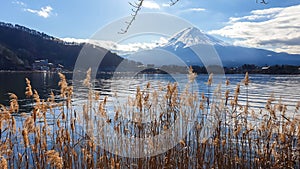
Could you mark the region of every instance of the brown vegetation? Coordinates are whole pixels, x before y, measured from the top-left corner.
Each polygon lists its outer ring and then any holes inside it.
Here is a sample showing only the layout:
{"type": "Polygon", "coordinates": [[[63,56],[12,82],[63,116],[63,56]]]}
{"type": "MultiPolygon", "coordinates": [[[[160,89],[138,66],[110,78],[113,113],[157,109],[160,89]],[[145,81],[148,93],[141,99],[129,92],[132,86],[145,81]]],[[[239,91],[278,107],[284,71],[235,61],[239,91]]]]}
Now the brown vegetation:
{"type": "MultiPolygon", "coordinates": [[[[127,168],[299,168],[300,142],[300,126],[299,119],[287,115],[298,113],[300,102],[295,106],[294,112],[287,112],[287,107],[273,97],[267,100],[265,108],[259,112],[255,112],[247,103],[243,105],[239,102],[239,95],[248,93],[249,77],[247,73],[243,82],[238,84],[234,92],[228,90],[222,91],[220,87],[216,89],[213,95],[199,94],[193,90],[193,84],[196,74],[190,69],[189,80],[186,89],[179,93],[176,83],[154,89],[149,82],[144,88],[137,88],[135,97],[131,98],[125,103],[114,102],[115,114],[113,118],[108,115],[107,102],[109,98],[92,90],[89,69],[84,85],[88,90],[88,97],[80,112],[72,104],[73,88],[68,84],[64,74],[59,74],[60,78],[61,96],[56,96],[52,93],[47,100],[40,99],[38,93],[31,89],[30,81],[26,78],[26,96],[32,100],[33,104],[32,113],[19,113],[18,97],[10,93],[10,106],[0,105],[0,168],[127,168]],[[145,138],[160,134],[167,130],[171,132],[170,138],[175,137],[178,132],[174,127],[176,121],[186,124],[193,122],[191,130],[186,136],[179,140],[175,146],[167,151],[157,155],[140,158],[133,158],[118,156],[117,152],[106,151],[106,147],[99,146],[103,141],[131,153],[130,145],[122,142],[115,143],[101,127],[105,123],[113,128],[116,133],[121,133],[124,137],[133,138],[145,138]],[[208,120],[214,120],[210,128],[212,135],[202,134],[208,120]],[[154,116],[155,121],[146,123],[142,121],[144,115],[154,116]],[[64,99],[60,103],[56,98],[64,99]],[[132,120],[125,119],[130,116],[132,120]]],[[[210,75],[207,84],[209,90],[213,81],[213,75],[210,75]]],[[[152,147],[158,149],[155,144],[148,144],[150,153],[152,147]]],[[[181,126],[183,131],[187,131],[187,126],[181,126]]],[[[225,87],[230,84],[227,80],[225,87]]]]}

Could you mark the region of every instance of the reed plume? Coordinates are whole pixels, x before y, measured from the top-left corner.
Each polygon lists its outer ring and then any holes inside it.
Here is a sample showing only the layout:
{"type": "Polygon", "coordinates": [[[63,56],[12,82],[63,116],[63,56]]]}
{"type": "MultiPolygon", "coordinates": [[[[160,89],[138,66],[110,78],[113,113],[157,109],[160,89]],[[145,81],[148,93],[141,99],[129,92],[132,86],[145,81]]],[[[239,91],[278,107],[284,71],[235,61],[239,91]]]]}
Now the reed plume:
{"type": "Polygon", "coordinates": [[[251,83],[247,72],[243,80],[235,86],[226,79],[224,91],[219,87],[212,92],[213,73],[209,75],[207,82],[207,92],[203,93],[193,89],[193,83],[197,76],[190,67],[188,76],[189,82],[184,89],[179,88],[178,83],[162,83],[154,84],[149,82],[142,86],[137,87],[134,93],[121,103],[118,99],[118,95],[105,95],[94,90],[91,84],[91,68],[87,72],[87,76],[82,85],[87,91],[88,98],[78,105],[72,105],[73,87],[68,85],[66,77],[62,73],[58,73],[60,92],[58,97],[52,91],[47,99],[41,98],[37,91],[32,89],[29,79],[26,78],[26,90],[25,95],[28,100],[33,100],[29,112],[20,113],[18,99],[15,94],[9,92],[9,106],[0,105],[0,168],[118,168],[238,168],[299,168],[300,124],[300,120],[297,114],[300,106],[300,102],[297,102],[293,110],[273,95],[265,101],[265,107],[258,109],[248,104],[248,92],[245,96],[245,89],[251,91],[251,83]],[[175,141],[174,147],[160,154],[142,158],[123,157],[119,154],[122,149],[129,156],[134,149],[136,137],[146,139],[148,144],[141,144],[139,151],[144,151],[150,154],[157,150],[161,150],[175,141]],[[115,139],[108,133],[108,129],[127,139],[126,141],[115,139]],[[155,137],[166,133],[166,141],[161,144],[155,137]],[[106,146],[111,146],[115,148],[114,152],[108,151],[106,146]],[[183,131],[188,131],[186,135],[183,131]]]}
{"type": "Polygon", "coordinates": [[[8,169],[8,164],[6,159],[2,156],[0,156],[1,161],[0,162],[0,168],[3,169],[8,169]]]}
{"type": "Polygon", "coordinates": [[[26,88],[25,95],[28,99],[29,98],[33,95],[32,87],[30,83],[30,80],[27,78],[25,78],[26,82],[26,88]]]}
{"type": "Polygon", "coordinates": [[[56,168],[61,169],[63,168],[63,161],[61,157],[60,158],[59,153],[54,150],[47,150],[49,151],[45,152],[46,158],[47,163],[50,163],[51,166],[56,168]]]}

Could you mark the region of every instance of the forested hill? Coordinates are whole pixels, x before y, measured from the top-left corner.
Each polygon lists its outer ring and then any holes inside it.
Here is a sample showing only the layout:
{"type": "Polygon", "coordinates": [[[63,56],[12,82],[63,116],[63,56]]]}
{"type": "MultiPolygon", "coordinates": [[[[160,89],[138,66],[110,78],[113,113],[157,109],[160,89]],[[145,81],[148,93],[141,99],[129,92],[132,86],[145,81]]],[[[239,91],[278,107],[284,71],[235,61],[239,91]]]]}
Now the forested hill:
{"type": "MultiPolygon", "coordinates": [[[[59,64],[64,66],[64,69],[72,69],[75,63],[80,51],[85,44],[67,43],[57,38],[53,37],[41,32],[27,28],[23,26],[0,22],[0,70],[32,70],[32,64],[37,60],[48,59],[49,63],[53,63],[54,66],[59,64]]],[[[118,65],[123,59],[117,55],[110,52],[109,51],[106,55],[102,66],[109,67],[114,67],[118,65]]]]}

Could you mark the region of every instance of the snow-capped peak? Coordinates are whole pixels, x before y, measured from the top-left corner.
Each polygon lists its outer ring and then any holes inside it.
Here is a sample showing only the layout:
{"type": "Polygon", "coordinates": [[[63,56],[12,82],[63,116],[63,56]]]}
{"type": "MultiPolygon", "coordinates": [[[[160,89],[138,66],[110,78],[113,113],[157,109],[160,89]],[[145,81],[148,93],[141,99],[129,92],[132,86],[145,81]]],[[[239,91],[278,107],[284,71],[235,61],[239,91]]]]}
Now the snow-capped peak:
{"type": "Polygon", "coordinates": [[[206,34],[202,31],[197,28],[193,27],[189,27],[179,32],[170,38],[168,42],[165,46],[172,46],[176,48],[181,47],[185,48],[188,47],[195,45],[201,44],[216,45],[220,45],[225,46],[226,44],[226,43],[211,36],[206,34]]]}

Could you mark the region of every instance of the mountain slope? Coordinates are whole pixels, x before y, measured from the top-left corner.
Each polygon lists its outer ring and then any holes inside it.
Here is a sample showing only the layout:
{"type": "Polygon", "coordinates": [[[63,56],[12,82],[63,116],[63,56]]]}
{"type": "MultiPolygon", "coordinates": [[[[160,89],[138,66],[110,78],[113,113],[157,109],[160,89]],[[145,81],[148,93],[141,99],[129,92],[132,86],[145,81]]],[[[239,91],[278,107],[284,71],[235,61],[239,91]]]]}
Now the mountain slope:
{"type": "MultiPolygon", "coordinates": [[[[71,43],[67,43],[59,39],[31,29],[18,25],[14,25],[7,23],[0,22],[0,70],[31,70],[32,65],[35,60],[48,59],[52,63],[56,65],[61,64],[66,69],[72,70],[79,54],[84,44],[71,43]]],[[[113,53],[108,52],[105,57],[101,66],[109,68],[115,67],[125,59],[113,53]]],[[[91,50],[95,50],[92,47],[91,50]]]]}
{"type": "MultiPolygon", "coordinates": [[[[291,54],[283,53],[278,53],[271,51],[262,49],[241,47],[237,46],[233,46],[204,33],[196,28],[187,28],[176,34],[169,39],[167,43],[159,48],[170,52],[175,54],[187,64],[190,65],[199,65],[203,66],[202,62],[192,49],[201,46],[201,48],[215,50],[219,56],[224,66],[240,66],[244,64],[254,64],[259,66],[270,65],[277,65],[275,64],[284,65],[300,65],[300,55],[291,54]]],[[[205,56],[207,51],[199,52],[199,53],[205,56]]]]}
{"type": "Polygon", "coordinates": [[[200,44],[219,45],[227,45],[226,43],[211,36],[206,34],[200,30],[194,27],[189,27],[191,28],[187,28],[176,34],[170,38],[169,39],[168,43],[167,43],[164,45],[165,47],[170,46],[172,46],[176,48],[179,47],[185,48],[190,47],[194,45],[200,44]]]}
{"type": "MultiPolygon", "coordinates": [[[[14,53],[24,62],[23,68],[19,66],[19,69],[29,68],[34,61],[34,60],[47,59],[55,64],[63,64],[66,68],[70,69],[74,64],[79,53],[83,45],[71,45],[65,44],[57,38],[52,37],[47,35],[43,33],[38,32],[19,25],[15,25],[2,23],[0,25],[0,44],[14,53]]],[[[12,64],[12,70],[14,67],[12,64]]]]}
{"type": "Polygon", "coordinates": [[[23,61],[12,51],[8,49],[0,44],[0,67],[4,69],[11,69],[9,68],[18,69],[19,67],[23,67],[25,65],[23,61]],[[14,65],[14,67],[11,66],[14,65]]]}

